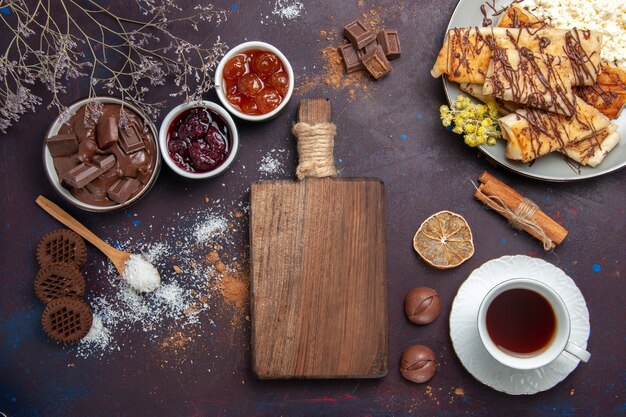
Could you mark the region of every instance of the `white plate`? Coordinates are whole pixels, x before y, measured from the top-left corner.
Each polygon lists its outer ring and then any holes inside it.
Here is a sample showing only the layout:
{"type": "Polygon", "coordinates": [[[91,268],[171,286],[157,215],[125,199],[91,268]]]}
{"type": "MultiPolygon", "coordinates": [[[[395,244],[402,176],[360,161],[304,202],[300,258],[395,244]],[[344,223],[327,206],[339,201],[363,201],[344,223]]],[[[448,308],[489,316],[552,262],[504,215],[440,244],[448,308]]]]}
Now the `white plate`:
{"type": "MultiPolygon", "coordinates": [[[[576,172],[574,166],[579,165],[574,162],[568,162],[562,154],[555,152],[537,159],[531,166],[523,163],[510,160],[505,157],[505,140],[499,140],[495,146],[480,145],[479,149],[490,158],[499,164],[522,175],[533,178],[550,181],[574,181],[603,175],[617,170],[626,166],[626,110],[624,110],[619,118],[613,121],[618,125],[618,132],[623,140],[607,155],[601,164],[594,168],[590,167],[580,167],[580,173],[576,172]]],[[[448,29],[459,27],[473,27],[482,25],[483,16],[479,8],[483,1],[478,2],[474,0],[460,0],[449,22],[448,29]]],[[[463,94],[456,83],[448,82],[446,75],[442,76],[445,92],[449,102],[454,101],[458,95],[463,94]]],[[[510,4],[512,0],[496,0],[496,10],[510,4]]],[[[497,25],[498,16],[492,19],[497,25]]]]}
{"type": "Polygon", "coordinates": [[[543,260],[522,255],[503,257],[489,261],[473,271],[459,289],[453,303],[450,318],[450,335],[455,352],[466,369],[479,381],[496,390],[514,395],[527,395],[550,389],[563,380],[577,367],[579,360],[566,351],[550,364],[534,370],[517,370],[503,365],[490,355],[480,340],[477,325],[477,315],[480,304],[485,295],[496,285],[508,279],[522,277],[537,279],[552,287],[564,300],[568,308],[571,321],[571,330],[570,341],[579,346],[586,349],[590,332],[589,315],[585,301],[580,291],[572,279],[567,276],[562,270],[543,260]]]}

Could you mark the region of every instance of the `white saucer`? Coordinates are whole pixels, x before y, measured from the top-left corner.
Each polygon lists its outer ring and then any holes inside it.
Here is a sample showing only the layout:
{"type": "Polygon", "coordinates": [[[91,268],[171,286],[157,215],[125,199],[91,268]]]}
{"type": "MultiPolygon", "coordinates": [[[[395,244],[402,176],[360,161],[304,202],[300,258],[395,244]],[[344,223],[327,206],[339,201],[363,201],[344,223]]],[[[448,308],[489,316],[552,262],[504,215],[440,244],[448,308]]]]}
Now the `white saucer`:
{"type": "Polygon", "coordinates": [[[454,349],[465,368],[479,381],[496,390],[514,395],[528,395],[550,389],[563,380],[577,367],[579,360],[566,351],[550,364],[535,370],[518,370],[510,368],[493,359],[482,344],[478,332],[476,320],[479,306],[483,298],[492,287],[507,279],[521,277],[537,279],[551,286],[564,300],[569,310],[571,322],[571,332],[570,341],[585,349],[590,332],[589,315],[585,301],[580,291],[572,279],[567,276],[562,270],[543,260],[522,255],[505,256],[487,262],[472,272],[466,281],[460,287],[454,300],[450,316],[450,334],[454,349]]]}

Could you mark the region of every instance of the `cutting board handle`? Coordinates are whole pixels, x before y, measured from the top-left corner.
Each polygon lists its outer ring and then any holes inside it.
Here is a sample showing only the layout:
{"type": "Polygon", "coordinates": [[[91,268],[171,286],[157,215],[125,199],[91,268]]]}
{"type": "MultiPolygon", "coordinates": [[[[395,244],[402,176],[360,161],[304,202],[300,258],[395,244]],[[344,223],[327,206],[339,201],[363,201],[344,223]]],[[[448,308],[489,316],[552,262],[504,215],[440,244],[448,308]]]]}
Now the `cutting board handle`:
{"type": "Polygon", "coordinates": [[[330,101],[324,98],[304,99],[300,101],[297,112],[297,123],[293,126],[292,131],[297,140],[297,147],[299,158],[299,162],[296,172],[297,179],[302,180],[307,177],[315,177],[319,178],[337,175],[333,154],[334,146],[334,139],[336,132],[336,127],[332,122],[332,107],[330,101]]]}

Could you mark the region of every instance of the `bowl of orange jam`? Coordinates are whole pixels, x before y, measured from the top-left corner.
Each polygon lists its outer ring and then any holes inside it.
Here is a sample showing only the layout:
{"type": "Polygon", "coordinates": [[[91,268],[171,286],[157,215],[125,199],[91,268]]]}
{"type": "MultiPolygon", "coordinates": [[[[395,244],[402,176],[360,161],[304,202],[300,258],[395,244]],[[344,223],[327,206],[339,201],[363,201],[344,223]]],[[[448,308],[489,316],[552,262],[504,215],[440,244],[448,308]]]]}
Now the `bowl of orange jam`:
{"type": "Polygon", "coordinates": [[[250,121],[265,121],[273,118],[284,108],[292,95],[294,87],[294,75],[292,67],[286,57],[275,47],[267,43],[258,41],[252,41],[243,43],[230,50],[221,60],[216,70],[215,79],[215,84],[218,96],[223,105],[229,112],[242,119],[250,121]]]}

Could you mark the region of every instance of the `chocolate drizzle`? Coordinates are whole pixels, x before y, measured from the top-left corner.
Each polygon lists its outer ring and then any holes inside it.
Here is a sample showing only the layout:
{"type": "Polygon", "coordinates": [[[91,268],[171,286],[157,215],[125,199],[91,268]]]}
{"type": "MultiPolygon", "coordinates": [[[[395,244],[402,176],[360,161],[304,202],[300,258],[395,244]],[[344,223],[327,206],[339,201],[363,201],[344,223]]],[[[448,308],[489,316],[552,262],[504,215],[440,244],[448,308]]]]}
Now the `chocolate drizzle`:
{"type": "Polygon", "coordinates": [[[576,108],[575,97],[572,92],[571,85],[563,64],[567,60],[552,55],[536,54],[526,47],[518,47],[518,49],[506,49],[495,46],[492,50],[492,58],[484,88],[483,93],[487,95],[492,95],[510,101],[516,102],[570,116],[574,115],[576,108]]]}
{"type": "Polygon", "coordinates": [[[592,62],[591,58],[596,52],[592,52],[590,56],[581,45],[580,34],[582,32],[584,37],[587,41],[590,37],[591,33],[590,31],[579,31],[576,27],[566,32],[565,39],[564,51],[566,55],[570,60],[571,64],[576,80],[573,84],[578,85],[583,85],[587,84],[587,79],[596,80],[599,73],[599,68],[592,62]]]}

